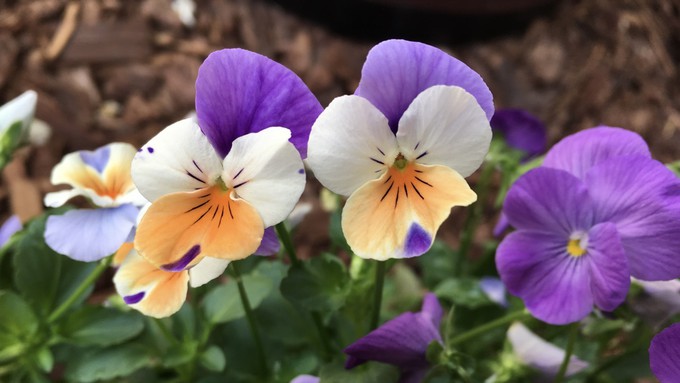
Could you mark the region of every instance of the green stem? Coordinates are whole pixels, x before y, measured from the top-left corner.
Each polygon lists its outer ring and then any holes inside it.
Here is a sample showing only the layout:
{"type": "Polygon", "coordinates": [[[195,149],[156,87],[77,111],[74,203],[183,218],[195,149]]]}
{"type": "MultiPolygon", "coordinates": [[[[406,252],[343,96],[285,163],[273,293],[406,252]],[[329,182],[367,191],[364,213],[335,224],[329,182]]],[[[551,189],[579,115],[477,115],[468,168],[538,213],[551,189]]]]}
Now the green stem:
{"type": "Polygon", "coordinates": [[[153,321],[157,326],[163,335],[169,342],[174,344],[175,345],[180,345],[179,341],[176,338],[161,319],[159,318],[153,318],[153,321]]]}
{"type": "Polygon", "coordinates": [[[301,263],[297,257],[295,249],[292,242],[290,235],[283,221],[275,226],[276,231],[290,259],[292,265],[298,265],[301,263]]]}
{"type": "Polygon", "coordinates": [[[381,309],[383,290],[385,276],[386,270],[386,261],[377,261],[375,277],[374,295],[373,314],[370,326],[371,331],[377,328],[379,323],[381,309]]]}
{"type": "MultiPolygon", "coordinates": [[[[476,204],[472,208],[466,220],[462,236],[457,259],[458,264],[455,266],[459,266],[467,256],[472,244],[473,238],[480,219],[483,213],[489,184],[494,171],[494,166],[490,165],[484,165],[476,188],[478,197],[476,204]]],[[[458,267],[456,267],[456,272],[458,272],[458,267]]]]}
{"type": "Polygon", "coordinates": [[[553,383],[560,383],[564,380],[566,373],[571,357],[573,353],[575,341],[578,333],[579,327],[578,321],[571,325],[567,347],[565,351],[565,355],[561,365],[558,373],[553,383]]]}
{"type": "Polygon", "coordinates": [[[270,375],[269,374],[267,359],[256,321],[254,315],[254,313],[250,304],[240,272],[236,262],[231,262],[230,265],[234,276],[236,280],[242,304],[254,339],[261,364],[266,376],[270,375]]]}
{"type": "Polygon", "coordinates": [[[451,339],[447,344],[451,346],[462,343],[470,339],[472,339],[491,330],[514,321],[520,321],[530,316],[527,312],[523,310],[521,311],[517,311],[510,313],[505,316],[479,326],[465,332],[451,339]]]}
{"type": "Polygon", "coordinates": [[[76,289],[67,300],[62,303],[48,318],[48,322],[52,323],[58,319],[83,295],[90,285],[92,285],[107,268],[111,264],[113,256],[109,256],[101,261],[99,264],[76,289]]]}

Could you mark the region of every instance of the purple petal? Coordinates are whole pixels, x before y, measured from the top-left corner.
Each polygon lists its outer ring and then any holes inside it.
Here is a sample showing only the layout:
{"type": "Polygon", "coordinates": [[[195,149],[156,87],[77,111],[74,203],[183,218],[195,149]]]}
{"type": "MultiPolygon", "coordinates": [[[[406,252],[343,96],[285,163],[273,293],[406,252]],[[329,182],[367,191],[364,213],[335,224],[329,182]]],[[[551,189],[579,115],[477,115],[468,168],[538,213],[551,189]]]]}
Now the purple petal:
{"type": "Polygon", "coordinates": [[[680,379],[680,323],[676,323],[662,331],[653,338],[649,349],[650,367],[654,374],[661,383],[677,383],[680,379]]]}
{"type": "Polygon", "coordinates": [[[278,253],[280,249],[280,243],[277,235],[275,231],[274,227],[267,227],[264,232],[263,238],[258,248],[255,253],[255,255],[266,256],[274,255],[278,253]]]}
{"type": "Polygon", "coordinates": [[[528,158],[545,152],[547,139],[546,134],[546,127],[539,119],[526,111],[521,109],[504,109],[502,110],[497,110],[490,122],[492,129],[502,134],[507,144],[511,147],[522,151],[526,153],[528,158]]]}
{"type": "Polygon", "coordinates": [[[502,280],[511,293],[522,298],[533,316],[550,324],[565,324],[580,320],[592,312],[593,298],[590,284],[589,263],[586,256],[576,257],[570,256],[566,251],[568,237],[561,237],[546,233],[523,231],[510,233],[499,245],[496,257],[496,265],[502,280]]]}
{"type": "Polygon", "coordinates": [[[241,49],[226,49],[211,53],[200,67],[196,84],[196,113],[202,130],[218,153],[223,157],[230,151],[233,140],[248,133],[257,132],[269,127],[280,126],[291,130],[292,136],[290,140],[305,159],[307,148],[307,143],[311,126],[323,109],[318,101],[298,76],[287,68],[261,55],[241,49]]]}
{"type": "Polygon", "coordinates": [[[510,224],[506,216],[502,211],[497,222],[493,230],[493,236],[496,238],[500,238],[503,234],[510,226],[510,224]]]}
{"type": "Polygon", "coordinates": [[[321,378],[313,376],[309,375],[299,375],[290,382],[291,383],[319,383],[321,378]]]}
{"type": "Polygon", "coordinates": [[[76,260],[89,262],[98,260],[114,253],[124,243],[133,227],[139,210],[132,205],[128,204],[112,208],[70,210],[63,215],[51,216],[47,219],[45,233],[45,241],[54,250],[76,260]]]}
{"type": "Polygon", "coordinates": [[[80,151],[79,154],[83,162],[90,166],[99,172],[100,174],[103,173],[106,166],[109,160],[111,151],[109,145],[100,148],[94,151],[80,151]]]}
{"type": "Polygon", "coordinates": [[[625,300],[630,284],[630,273],[628,268],[626,256],[615,225],[611,223],[603,223],[595,226],[588,232],[588,240],[587,253],[582,257],[587,257],[590,262],[590,272],[594,302],[597,306],[605,311],[612,311],[625,300]]]}
{"type": "Polygon", "coordinates": [[[420,315],[422,316],[430,321],[435,329],[439,329],[441,320],[444,314],[444,312],[435,294],[433,293],[428,293],[424,296],[420,315]]]}
{"type": "Polygon", "coordinates": [[[651,158],[648,146],[642,138],[636,133],[616,127],[599,126],[576,133],[565,138],[556,144],[546,155],[543,166],[568,171],[577,177],[582,178],[592,166],[613,157],[625,155],[639,155],[651,158]]]}
{"type": "Polygon", "coordinates": [[[416,96],[429,87],[436,85],[453,85],[461,87],[474,96],[490,120],[494,112],[492,95],[487,86],[479,75],[465,64],[436,48],[425,44],[403,40],[388,40],[377,45],[370,50],[362,70],[362,77],[355,94],[366,98],[387,117],[392,131],[396,132],[399,120],[416,96]]]}
{"type": "Polygon", "coordinates": [[[13,215],[5,221],[0,228],[0,246],[3,246],[11,237],[15,233],[22,229],[23,227],[22,223],[17,215],[13,215]]]}
{"type": "Polygon", "coordinates": [[[506,297],[506,290],[505,286],[501,280],[497,278],[493,277],[482,277],[479,283],[481,289],[486,295],[490,300],[500,305],[507,308],[508,304],[506,297]]]}
{"type": "Polygon", "coordinates": [[[429,344],[433,341],[439,339],[439,331],[427,316],[407,312],[399,315],[366,335],[343,350],[349,357],[346,363],[348,369],[369,360],[391,364],[407,370],[427,367],[426,352],[429,344]]]}
{"type": "Polygon", "coordinates": [[[600,222],[608,221],[615,223],[628,258],[631,273],[634,277],[645,280],[667,280],[680,276],[680,259],[677,255],[677,250],[680,246],[680,209],[668,200],[674,197],[664,196],[664,191],[680,183],[674,174],[662,164],[654,160],[639,156],[622,156],[605,161],[594,167],[586,174],[584,181],[587,185],[596,209],[596,219],[600,222]]]}
{"type": "Polygon", "coordinates": [[[576,231],[587,231],[593,224],[593,212],[592,203],[585,185],[573,175],[561,170],[545,168],[538,168],[530,171],[519,178],[511,187],[504,203],[503,211],[512,225],[517,229],[549,232],[562,235],[567,238],[576,231]]]}

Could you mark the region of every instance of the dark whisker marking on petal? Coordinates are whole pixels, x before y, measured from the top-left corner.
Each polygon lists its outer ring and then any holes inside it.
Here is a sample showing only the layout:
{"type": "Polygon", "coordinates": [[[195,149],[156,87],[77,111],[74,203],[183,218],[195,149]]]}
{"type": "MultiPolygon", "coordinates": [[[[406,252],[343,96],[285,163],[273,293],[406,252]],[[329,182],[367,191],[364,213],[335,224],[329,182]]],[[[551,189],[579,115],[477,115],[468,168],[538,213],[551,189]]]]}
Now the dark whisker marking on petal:
{"type": "Polygon", "coordinates": [[[205,181],[202,180],[191,173],[192,172],[186,171],[186,174],[197,181],[201,182],[201,183],[205,184],[205,181]]]}
{"type": "Polygon", "coordinates": [[[196,220],[192,225],[197,223],[198,222],[210,211],[211,211],[211,210],[213,206],[211,205],[201,216],[196,219],[196,220]]]}
{"type": "Polygon", "coordinates": [[[244,168],[241,168],[233,178],[232,180],[234,180],[243,172],[244,168]]]}
{"type": "Polygon", "coordinates": [[[370,157],[371,160],[379,164],[384,165],[384,162],[378,160],[374,158],[370,157]]]}
{"type": "Polygon", "coordinates": [[[423,171],[421,170],[415,169],[413,170],[417,173],[423,173],[423,171]]]}
{"type": "Polygon", "coordinates": [[[411,181],[411,185],[419,196],[420,196],[421,199],[424,200],[424,197],[422,195],[413,183],[411,181]]]}
{"type": "Polygon", "coordinates": [[[392,188],[394,184],[394,180],[389,186],[388,188],[380,200],[382,202],[385,198],[392,188]]]}
{"type": "Polygon", "coordinates": [[[397,192],[395,200],[395,204],[394,206],[396,210],[396,208],[398,203],[400,192],[400,190],[397,186],[397,192]]]}
{"type": "Polygon", "coordinates": [[[185,213],[188,213],[197,209],[205,205],[211,201],[208,200],[204,202],[186,211],[185,213]]]}
{"type": "Polygon", "coordinates": [[[197,197],[198,198],[205,198],[210,196],[210,193],[208,194],[197,197]]]}
{"type": "Polygon", "coordinates": [[[374,173],[378,173],[382,171],[383,171],[383,169],[379,169],[375,171],[374,172],[374,173]]]}
{"type": "Polygon", "coordinates": [[[215,218],[218,210],[218,207],[216,207],[212,217],[211,216],[211,220],[212,222],[215,218]]]}
{"type": "Polygon", "coordinates": [[[386,154],[378,147],[375,148],[384,156],[386,154]]]}
{"type": "Polygon", "coordinates": [[[433,185],[423,180],[417,176],[415,176],[416,179],[424,184],[428,186],[433,187],[433,185]]]}
{"type": "Polygon", "coordinates": [[[385,184],[391,180],[391,174],[384,182],[383,184],[385,184]]]}
{"type": "Polygon", "coordinates": [[[245,181],[243,182],[242,182],[238,184],[233,187],[235,189],[247,183],[248,182],[250,181],[245,181]]]}
{"type": "Polygon", "coordinates": [[[418,159],[419,159],[427,155],[429,153],[426,151],[424,152],[417,157],[415,158],[418,159]]]}
{"type": "Polygon", "coordinates": [[[414,150],[417,150],[418,146],[419,148],[420,142],[419,142],[415,145],[414,150]]]}
{"type": "Polygon", "coordinates": [[[223,219],[224,211],[224,207],[222,204],[221,209],[221,211],[219,220],[218,225],[218,229],[221,225],[222,219],[223,219]]]}
{"type": "Polygon", "coordinates": [[[403,190],[404,188],[406,198],[408,198],[408,190],[406,184],[404,184],[403,186],[403,190]]]}
{"type": "Polygon", "coordinates": [[[204,174],[204,173],[200,167],[198,165],[195,160],[192,160],[192,161],[194,165],[199,171],[200,172],[204,174]]]}
{"type": "Polygon", "coordinates": [[[234,218],[230,204],[230,201],[228,201],[228,208],[231,219],[235,219],[234,218]]]}

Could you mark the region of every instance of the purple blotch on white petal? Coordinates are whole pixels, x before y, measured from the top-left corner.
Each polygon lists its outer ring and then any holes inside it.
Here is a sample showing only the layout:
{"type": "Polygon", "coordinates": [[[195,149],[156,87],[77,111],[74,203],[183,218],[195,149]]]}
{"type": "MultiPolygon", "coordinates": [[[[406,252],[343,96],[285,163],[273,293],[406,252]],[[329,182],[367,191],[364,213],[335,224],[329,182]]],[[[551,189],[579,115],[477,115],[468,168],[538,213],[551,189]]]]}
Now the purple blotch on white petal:
{"type": "Polygon", "coordinates": [[[422,228],[419,224],[414,222],[411,225],[408,232],[404,247],[404,257],[408,258],[422,255],[431,247],[432,238],[429,233],[422,228]]]}

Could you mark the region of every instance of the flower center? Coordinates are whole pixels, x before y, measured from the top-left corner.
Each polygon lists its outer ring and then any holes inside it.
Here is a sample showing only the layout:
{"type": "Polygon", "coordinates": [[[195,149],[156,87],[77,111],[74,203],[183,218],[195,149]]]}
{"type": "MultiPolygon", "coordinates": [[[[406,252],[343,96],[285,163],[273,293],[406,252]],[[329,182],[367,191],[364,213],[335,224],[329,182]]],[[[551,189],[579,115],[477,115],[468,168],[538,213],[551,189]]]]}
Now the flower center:
{"type": "Polygon", "coordinates": [[[587,246],[587,237],[582,234],[576,234],[571,236],[571,237],[567,244],[567,251],[571,256],[575,257],[579,257],[585,254],[587,246]]]}
{"type": "Polygon", "coordinates": [[[395,160],[393,164],[393,166],[400,170],[401,170],[405,169],[408,164],[408,162],[406,158],[400,153],[399,153],[395,160]]]}
{"type": "Polygon", "coordinates": [[[215,181],[215,185],[223,192],[229,191],[228,190],[228,188],[225,183],[220,176],[215,181]]]}

